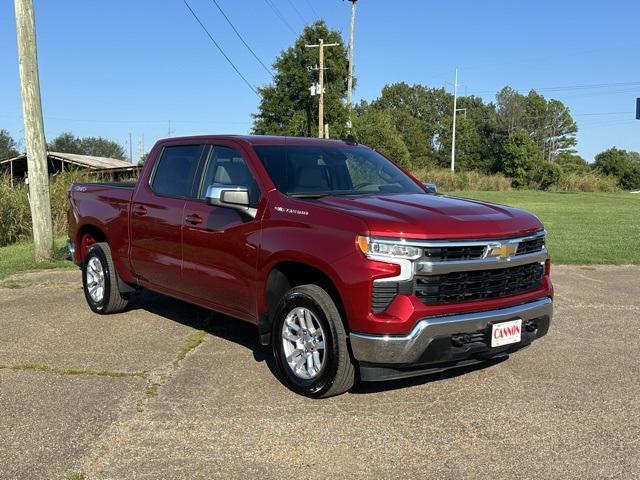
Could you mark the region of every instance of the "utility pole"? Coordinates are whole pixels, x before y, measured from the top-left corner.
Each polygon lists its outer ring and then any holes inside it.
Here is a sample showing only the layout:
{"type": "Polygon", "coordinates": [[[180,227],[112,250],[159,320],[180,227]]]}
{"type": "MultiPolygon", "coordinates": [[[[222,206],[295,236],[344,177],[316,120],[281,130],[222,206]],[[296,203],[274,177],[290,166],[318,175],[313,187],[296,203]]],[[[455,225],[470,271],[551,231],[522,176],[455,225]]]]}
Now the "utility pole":
{"type": "Polygon", "coordinates": [[[36,262],[48,261],[53,259],[53,236],[46,147],[44,132],[38,69],[35,24],[33,5],[32,0],[14,0],[21,88],[25,141],[26,145],[30,207],[31,211],[36,262]]]}
{"type": "Polygon", "coordinates": [[[319,74],[318,86],[319,94],[319,103],[318,126],[318,138],[322,138],[325,136],[324,113],[324,69],[325,71],[324,62],[324,47],[340,46],[338,43],[325,44],[323,39],[319,39],[319,43],[312,45],[306,45],[307,48],[319,48],[319,66],[318,70],[319,74]]]}
{"type": "Polygon", "coordinates": [[[130,131],[129,134],[129,145],[130,161],[132,164],[135,163],[133,158],[132,141],[132,135],[130,131]]]}
{"type": "Polygon", "coordinates": [[[452,138],[451,165],[451,171],[455,173],[455,153],[456,131],[457,102],[458,75],[458,71],[457,67],[455,71],[454,92],[454,100],[453,115],[452,138]]]}
{"type": "Polygon", "coordinates": [[[351,3],[351,19],[350,24],[349,47],[349,63],[348,86],[348,97],[349,117],[347,126],[350,133],[352,126],[352,115],[353,105],[352,101],[353,79],[353,67],[354,69],[353,61],[355,20],[356,6],[357,0],[349,0],[351,3]]]}

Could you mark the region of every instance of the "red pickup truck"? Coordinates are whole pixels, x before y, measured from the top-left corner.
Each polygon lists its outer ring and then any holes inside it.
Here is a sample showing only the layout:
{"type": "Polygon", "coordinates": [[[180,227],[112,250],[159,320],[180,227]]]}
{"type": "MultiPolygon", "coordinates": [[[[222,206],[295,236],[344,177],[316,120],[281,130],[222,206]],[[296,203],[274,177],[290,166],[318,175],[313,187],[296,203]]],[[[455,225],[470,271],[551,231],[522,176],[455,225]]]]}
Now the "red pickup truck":
{"type": "Polygon", "coordinates": [[[142,287],[209,308],[256,325],[260,343],[271,346],[283,381],[295,392],[312,397],[326,397],[347,391],[357,378],[368,381],[407,377],[504,357],[547,333],[552,316],[553,291],[543,225],[533,214],[509,207],[435,194],[417,180],[376,151],[354,142],[283,137],[226,135],[177,138],[159,141],[153,148],[136,184],[73,184],[69,191],[69,247],[74,261],[81,267],[86,300],[93,311],[104,315],[125,310],[129,296],[142,287]]]}

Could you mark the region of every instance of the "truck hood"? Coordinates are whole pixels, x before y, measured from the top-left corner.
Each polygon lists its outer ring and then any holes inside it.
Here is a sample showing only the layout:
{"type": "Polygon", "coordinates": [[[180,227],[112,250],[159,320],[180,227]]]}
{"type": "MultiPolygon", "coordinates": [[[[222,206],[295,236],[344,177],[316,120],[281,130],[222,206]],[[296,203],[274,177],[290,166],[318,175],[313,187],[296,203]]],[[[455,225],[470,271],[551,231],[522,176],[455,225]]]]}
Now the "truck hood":
{"type": "Polygon", "coordinates": [[[458,239],[503,238],[524,235],[541,230],[544,226],[536,216],[526,211],[501,205],[453,197],[422,194],[396,194],[398,195],[356,196],[328,196],[313,201],[318,205],[337,210],[359,217],[368,224],[372,236],[380,236],[431,239],[458,239]]]}

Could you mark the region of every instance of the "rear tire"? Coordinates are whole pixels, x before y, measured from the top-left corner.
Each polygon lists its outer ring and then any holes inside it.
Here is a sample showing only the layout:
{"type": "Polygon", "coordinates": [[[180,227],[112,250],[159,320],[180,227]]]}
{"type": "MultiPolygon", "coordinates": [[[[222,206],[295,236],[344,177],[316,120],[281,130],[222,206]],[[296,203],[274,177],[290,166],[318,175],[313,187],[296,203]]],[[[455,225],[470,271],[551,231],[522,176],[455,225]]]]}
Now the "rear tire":
{"type": "Polygon", "coordinates": [[[113,261],[109,245],[103,242],[92,245],[86,254],[82,267],[83,288],[86,300],[92,311],[99,314],[108,314],[121,312],[126,309],[128,302],[128,295],[124,295],[120,292],[117,274],[113,261]]]}
{"type": "Polygon", "coordinates": [[[355,369],[349,353],[346,334],[343,322],[334,301],[326,291],[317,285],[302,285],[289,290],[281,300],[275,314],[272,329],[272,346],[278,369],[286,385],[295,392],[311,398],[325,398],[341,394],[349,390],[355,383],[355,369]]]}

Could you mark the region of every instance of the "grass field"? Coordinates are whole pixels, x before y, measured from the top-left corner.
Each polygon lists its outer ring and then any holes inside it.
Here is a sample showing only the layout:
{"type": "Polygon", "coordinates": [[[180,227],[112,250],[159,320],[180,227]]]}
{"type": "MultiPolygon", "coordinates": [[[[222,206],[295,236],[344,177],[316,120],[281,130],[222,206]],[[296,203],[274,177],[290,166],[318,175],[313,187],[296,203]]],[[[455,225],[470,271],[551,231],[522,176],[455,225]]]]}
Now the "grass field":
{"type": "Polygon", "coordinates": [[[32,270],[40,269],[63,268],[77,268],[72,262],[65,260],[66,254],[66,250],[65,246],[66,238],[60,237],[55,239],[55,261],[46,263],[42,263],[36,264],[34,260],[34,247],[32,242],[22,242],[0,248],[0,280],[4,279],[8,276],[17,273],[32,270]]]}
{"type": "Polygon", "coordinates": [[[548,232],[548,246],[553,262],[563,264],[640,264],[640,194],[622,193],[561,193],[528,191],[473,192],[456,192],[457,196],[477,199],[524,208],[534,213],[543,221],[548,232]]]}
{"type": "MultiPolygon", "coordinates": [[[[560,193],[527,191],[470,192],[457,192],[455,195],[519,207],[532,211],[543,221],[548,232],[548,246],[554,263],[565,264],[640,264],[640,194],[620,193],[560,193]]],[[[56,261],[44,264],[35,264],[33,257],[33,244],[28,242],[20,243],[0,248],[0,281],[13,273],[37,269],[64,268],[76,268],[73,263],[65,260],[64,237],[56,238],[56,261]]]]}

